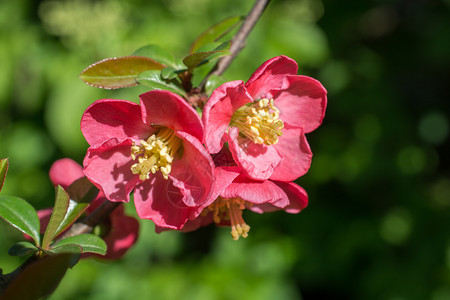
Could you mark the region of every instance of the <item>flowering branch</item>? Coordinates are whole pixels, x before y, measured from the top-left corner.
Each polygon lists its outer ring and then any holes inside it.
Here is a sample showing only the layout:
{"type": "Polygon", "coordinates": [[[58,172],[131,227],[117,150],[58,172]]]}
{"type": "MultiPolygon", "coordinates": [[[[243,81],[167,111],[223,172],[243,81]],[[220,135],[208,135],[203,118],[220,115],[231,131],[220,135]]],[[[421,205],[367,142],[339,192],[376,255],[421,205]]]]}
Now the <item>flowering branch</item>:
{"type": "MultiPolygon", "coordinates": [[[[270,1],[271,0],[257,0],[249,13],[245,19],[241,27],[233,39],[232,44],[230,49],[231,55],[226,56],[219,60],[213,72],[210,73],[204,80],[201,85],[201,88],[210,75],[220,75],[224,73],[233,60],[245,46],[245,42],[248,36],[270,1]]],[[[98,207],[90,214],[72,225],[60,239],[61,239],[85,233],[90,233],[96,225],[100,224],[105,218],[109,216],[111,212],[119,206],[122,202],[113,202],[106,200],[103,204],[98,207]]]]}
{"type": "MultiPolygon", "coordinates": [[[[281,210],[297,214],[307,206],[308,197],[304,189],[292,182],[307,172],[310,166],[312,153],[305,135],[319,127],[324,116],[327,101],[325,88],[315,79],[297,74],[298,66],[295,61],[283,55],[272,58],[263,63],[246,82],[238,80],[220,84],[220,79],[205,86],[210,76],[221,76],[244,46],[246,39],[271,0],[255,0],[255,4],[232,40],[216,44],[242,21],[241,17],[226,18],[200,35],[192,44],[188,55],[180,62],[157,46],[149,45],[140,49],[130,56],[106,59],[91,65],[82,72],[80,78],[94,87],[113,89],[143,84],[151,90],[139,96],[139,104],[131,101],[111,99],[98,99],[86,109],[81,119],[80,128],[89,146],[82,166],[67,158],[58,160],[52,165],[49,174],[56,191],[54,207],[37,211],[26,200],[12,196],[0,196],[0,217],[19,230],[33,243],[26,241],[15,244],[7,251],[10,255],[31,257],[11,274],[0,274],[0,295],[15,299],[31,298],[23,295],[22,291],[32,291],[35,299],[52,293],[67,270],[75,265],[79,259],[93,255],[101,255],[105,259],[119,259],[136,242],[139,231],[139,221],[134,217],[126,216],[122,202],[129,202],[132,194],[138,218],[154,221],[156,233],[166,230],[180,230],[187,232],[212,223],[231,227],[231,235],[234,240],[247,237],[250,227],[243,219],[243,210],[249,210],[259,213],[281,210]],[[194,69],[223,56],[198,87],[192,83],[194,69]],[[89,234],[100,224],[98,234],[89,234]],[[214,49],[204,52],[213,45],[214,49]]],[[[8,160],[0,160],[0,190],[8,167],[8,160]]]]}

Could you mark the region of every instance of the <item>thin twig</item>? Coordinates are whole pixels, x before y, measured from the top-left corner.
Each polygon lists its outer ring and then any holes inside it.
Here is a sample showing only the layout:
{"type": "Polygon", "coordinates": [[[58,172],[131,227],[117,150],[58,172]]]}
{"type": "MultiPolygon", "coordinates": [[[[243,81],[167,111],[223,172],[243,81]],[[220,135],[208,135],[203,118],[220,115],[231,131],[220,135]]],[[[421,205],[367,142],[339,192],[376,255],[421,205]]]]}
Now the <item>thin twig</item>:
{"type": "Polygon", "coordinates": [[[237,33],[234,37],[230,49],[231,54],[220,59],[217,64],[214,70],[209,74],[205,78],[200,86],[202,88],[206,82],[210,75],[216,75],[221,76],[239,53],[245,46],[246,40],[251,31],[256,23],[259,19],[264,11],[270,0],[257,0],[237,33]]]}

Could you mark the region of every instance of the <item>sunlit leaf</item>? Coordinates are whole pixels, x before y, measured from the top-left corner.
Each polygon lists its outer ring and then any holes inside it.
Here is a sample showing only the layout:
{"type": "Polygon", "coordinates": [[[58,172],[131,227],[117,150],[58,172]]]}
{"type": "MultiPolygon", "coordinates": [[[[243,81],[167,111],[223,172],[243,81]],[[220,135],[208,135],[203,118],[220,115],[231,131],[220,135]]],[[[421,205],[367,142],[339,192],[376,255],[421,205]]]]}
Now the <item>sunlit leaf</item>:
{"type": "Polygon", "coordinates": [[[200,48],[209,43],[217,41],[226,34],[240,24],[244,17],[239,16],[229,17],[229,18],[225,19],[209,28],[197,37],[195,41],[191,45],[189,54],[192,54],[198,51],[200,48]]]}
{"type": "Polygon", "coordinates": [[[0,217],[10,224],[29,236],[35,241],[36,245],[40,245],[40,238],[39,234],[40,226],[39,219],[36,211],[28,202],[21,198],[14,196],[0,196],[0,217]]]}
{"type": "Polygon", "coordinates": [[[104,255],[106,254],[107,246],[103,239],[95,235],[91,234],[81,234],[75,236],[69,237],[62,240],[58,241],[58,243],[54,245],[52,249],[54,250],[65,245],[69,245],[74,244],[81,246],[82,250],[82,253],[94,253],[104,255]]]}
{"type": "Polygon", "coordinates": [[[164,65],[169,66],[176,67],[176,61],[174,56],[170,53],[157,45],[150,44],[143,47],[139,49],[132,54],[134,56],[144,56],[154,60],[164,65]]]}
{"type": "Polygon", "coordinates": [[[5,158],[0,160],[0,192],[2,188],[5,180],[6,174],[8,169],[9,163],[7,158],[5,158]]]}
{"type": "Polygon", "coordinates": [[[57,234],[60,225],[64,219],[69,207],[69,196],[65,190],[59,185],[56,188],[55,204],[49,222],[45,231],[42,244],[42,248],[46,250],[49,246],[51,242],[57,234]]]}
{"type": "Polygon", "coordinates": [[[42,259],[37,260],[30,264],[15,277],[15,278],[5,289],[1,295],[1,299],[38,299],[50,295],[56,288],[70,266],[73,260],[73,254],[68,253],[52,256],[48,256],[42,259]]]}
{"type": "Polygon", "coordinates": [[[59,235],[59,234],[65,230],[70,226],[81,216],[98,194],[98,190],[86,177],[82,177],[74,182],[67,188],[67,192],[70,198],[68,208],[66,213],[58,228],[57,228],[55,236],[59,235]]]}
{"type": "Polygon", "coordinates": [[[137,81],[138,83],[146,86],[156,90],[167,90],[183,96],[185,95],[185,91],[173,83],[169,81],[163,80],[161,77],[161,72],[159,71],[147,71],[142,73],[137,76],[137,81]]]}
{"type": "Polygon", "coordinates": [[[231,44],[230,42],[226,42],[221,44],[213,50],[211,51],[197,52],[192,54],[188,56],[183,59],[183,63],[187,66],[189,70],[191,70],[200,65],[219,57],[231,54],[228,50],[230,49],[231,44]]]}
{"type": "Polygon", "coordinates": [[[142,56],[126,56],[128,57],[112,58],[106,59],[93,64],[88,67],[81,73],[80,78],[89,85],[96,87],[108,89],[114,89],[133,86],[137,85],[136,78],[138,74],[148,70],[161,70],[167,66],[150,58],[142,56]]]}
{"type": "Polygon", "coordinates": [[[211,95],[212,92],[218,87],[222,84],[226,82],[226,81],[223,77],[216,75],[210,75],[205,85],[205,91],[207,95],[211,95]]]}
{"type": "Polygon", "coordinates": [[[11,256],[25,256],[33,253],[39,250],[36,246],[31,243],[26,241],[16,243],[9,248],[8,253],[11,256]]]}

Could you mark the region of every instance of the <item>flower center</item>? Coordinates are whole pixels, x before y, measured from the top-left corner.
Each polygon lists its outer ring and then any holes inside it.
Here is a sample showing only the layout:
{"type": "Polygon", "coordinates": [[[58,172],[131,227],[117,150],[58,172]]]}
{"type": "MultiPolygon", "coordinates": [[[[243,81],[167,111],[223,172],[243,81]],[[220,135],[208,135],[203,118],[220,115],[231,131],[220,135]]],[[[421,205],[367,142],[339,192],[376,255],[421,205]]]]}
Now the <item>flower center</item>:
{"type": "Polygon", "coordinates": [[[213,219],[215,223],[220,223],[222,219],[227,221],[229,220],[231,224],[231,234],[233,239],[237,240],[241,237],[246,238],[250,229],[250,226],[246,224],[242,217],[242,212],[245,207],[245,201],[239,198],[227,199],[220,197],[218,197],[216,201],[212,204],[208,206],[208,209],[213,212],[213,219]]]}
{"type": "Polygon", "coordinates": [[[166,127],[162,127],[158,131],[146,140],[141,140],[139,146],[133,142],[131,149],[131,159],[139,161],[131,166],[131,170],[133,174],[139,174],[139,178],[143,181],[149,179],[150,173],[155,174],[158,170],[162,173],[164,178],[168,180],[168,176],[171,171],[171,166],[175,155],[182,144],[182,140],[175,135],[172,129],[166,127]]]}
{"type": "Polygon", "coordinates": [[[279,117],[279,111],[273,104],[273,99],[269,100],[265,98],[245,105],[239,108],[233,115],[230,124],[230,126],[238,127],[241,134],[250,139],[255,143],[260,144],[272,145],[278,143],[278,137],[282,135],[281,129],[284,127],[284,123],[279,117]]]}

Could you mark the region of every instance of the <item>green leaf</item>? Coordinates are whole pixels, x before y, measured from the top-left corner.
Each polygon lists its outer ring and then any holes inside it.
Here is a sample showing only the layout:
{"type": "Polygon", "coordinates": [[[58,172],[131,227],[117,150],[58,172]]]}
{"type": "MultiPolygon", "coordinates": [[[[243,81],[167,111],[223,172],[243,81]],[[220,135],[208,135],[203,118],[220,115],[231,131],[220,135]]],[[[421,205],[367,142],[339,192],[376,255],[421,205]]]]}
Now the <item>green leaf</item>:
{"type": "Polygon", "coordinates": [[[36,245],[40,245],[40,235],[39,237],[40,224],[38,216],[36,211],[28,202],[21,198],[14,196],[0,196],[0,215],[4,220],[24,233],[28,235],[35,241],[36,245]]]}
{"type": "Polygon", "coordinates": [[[227,50],[229,50],[231,45],[231,42],[226,42],[221,44],[213,50],[211,51],[197,52],[192,54],[188,56],[183,59],[183,63],[187,66],[189,70],[191,70],[200,65],[210,61],[213,59],[223,56],[232,54],[227,50]]]}
{"type": "Polygon", "coordinates": [[[69,267],[72,268],[77,264],[81,256],[82,251],[83,253],[83,249],[80,245],[74,244],[65,244],[58,247],[54,247],[50,249],[45,250],[44,252],[49,255],[52,256],[64,254],[71,254],[72,256],[71,260],[69,262],[69,267]]]}
{"type": "Polygon", "coordinates": [[[150,44],[143,47],[139,49],[132,54],[132,56],[144,56],[154,60],[164,65],[169,66],[175,67],[177,66],[175,58],[173,55],[157,45],[150,44]]]}
{"type": "Polygon", "coordinates": [[[70,237],[69,237],[59,241],[53,246],[52,251],[62,246],[75,244],[81,246],[82,250],[82,253],[94,253],[102,255],[106,255],[107,246],[103,239],[95,235],[91,234],[82,234],[70,237]]]}
{"type": "Polygon", "coordinates": [[[55,203],[49,222],[45,231],[42,244],[42,249],[47,250],[51,242],[54,239],[58,232],[60,225],[64,219],[69,207],[69,196],[63,188],[59,184],[56,188],[56,192],[55,203]]]}
{"type": "Polygon", "coordinates": [[[172,83],[161,78],[161,72],[159,71],[145,71],[137,76],[137,81],[138,83],[146,86],[156,90],[167,90],[173,92],[182,96],[186,95],[185,91],[173,83],[172,83]]]}
{"type": "Polygon", "coordinates": [[[83,250],[82,246],[79,245],[74,243],[65,243],[67,244],[63,244],[56,246],[54,246],[50,249],[45,250],[46,253],[50,255],[52,255],[64,253],[81,254],[83,251],[83,250]]]}
{"type": "Polygon", "coordinates": [[[0,192],[2,188],[4,183],[5,179],[9,164],[8,159],[9,158],[5,158],[0,160],[0,192]]]}
{"type": "Polygon", "coordinates": [[[164,68],[161,72],[161,78],[165,80],[169,80],[169,81],[174,79],[177,78],[178,74],[178,72],[175,68],[171,67],[166,67],[168,68],[164,68]]]}
{"type": "Polygon", "coordinates": [[[1,299],[39,299],[50,295],[56,288],[70,266],[73,260],[73,254],[67,253],[59,255],[50,256],[37,260],[26,266],[26,268],[16,276],[12,282],[7,286],[1,295],[1,299]]]}
{"type": "Polygon", "coordinates": [[[93,64],[88,67],[81,73],[80,77],[83,81],[92,86],[107,89],[114,89],[133,86],[137,85],[136,78],[142,72],[149,70],[161,70],[167,66],[150,58],[142,56],[126,56],[128,57],[112,58],[106,59],[93,64]]]}
{"type": "Polygon", "coordinates": [[[55,237],[65,230],[70,226],[81,216],[98,194],[98,190],[86,177],[82,177],[74,182],[67,188],[67,192],[70,197],[68,208],[63,220],[61,222],[56,231],[55,237]]]}
{"type": "Polygon", "coordinates": [[[38,251],[39,250],[36,246],[31,243],[26,241],[22,241],[22,242],[17,243],[10,247],[8,251],[8,254],[11,256],[25,256],[33,253],[38,251]]]}
{"type": "Polygon", "coordinates": [[[216,75],[211,75],[208,79],[205,85],[205,91],[207,95],[211,95],[211,94],[215,89],[227,81],[223,77],[216,75]]]}
{"type": "Polygon", "coordinates": [[[216,24],[211,27],[198,36],[195,41],[191,45],[189,54],[192,54],[198,51],[200,48],[209,43],[218,41],[218,40],[229,32],[241,23],[244,17],[238,16],[234,16],[223,20],[216,24]]]}
{"type": "Polygon", "coordinates": [[[11,256],[25,256],[33,253],[39,251],[39,249],[33,244],[27,241],[23,241],[17,243],[13,245],[9,248],[8,253],[11,256]]]}

